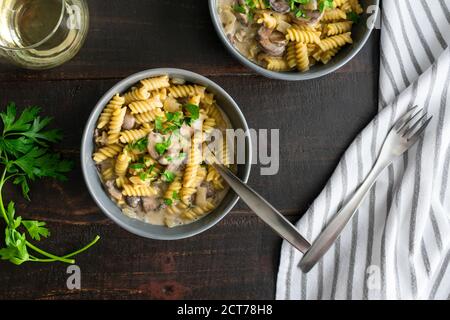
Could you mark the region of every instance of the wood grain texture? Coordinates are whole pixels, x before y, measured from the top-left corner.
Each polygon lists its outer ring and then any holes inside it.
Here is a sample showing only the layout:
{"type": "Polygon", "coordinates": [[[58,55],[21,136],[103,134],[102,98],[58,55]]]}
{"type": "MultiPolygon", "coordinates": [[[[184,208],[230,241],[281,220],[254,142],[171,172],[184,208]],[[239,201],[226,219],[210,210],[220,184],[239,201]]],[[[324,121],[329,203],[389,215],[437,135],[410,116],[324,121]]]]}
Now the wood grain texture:
{"type": "Polygon", "coordinates": [[[90,0],[91,28],[86,45],[75,59],[62,67],[43,72],[17,70],[9,66],[0,65],[0,106],[13,99],[20,107],[32,104],[42,106],[45,114],[55,117],[55,126],[63,128],[66,138],[57,148],[77,163],[66,184],[47,180],[32,184],[32,202],[21,201],[18,190],[8,187],[5,197],[18,200],[18,214],[48,221],[53,235],[42,245],[59,253],[89,241],[97,234],[102,236],[100,243],[76,261],[82,270],[82,290],[72,292],[66,289],[66,266],[61,264],[13,266],[0,261],[0,299],[30,298],[35,299],[77,298],[94,299],[172,299],[176,298],[199,299],[270,299],[274,297],[276,276],[281,240],[264,225],[241,203],[217,226],[194,238],[171,242],[145,240],[123,231],[104,216],[95,205],[87,191],[80,172],[79,157],[81,133],[92,108],[106,90],[123,77],[140,70],[156,67],[176,67],[189,69],[206,75],[230,93],[240,106],[252,128],[280,129],[280,170],[277,176],[260,176],[259,165],[253,167],[250,184],[293,221],[298,220],[323,187],[347,146],[376,113],[378,85],[378,52],[379,34],[375,33],[360,54],[344,68],[327,77],[306,82],[283,82],[261,78],[239,64],[225,51],[212,29],[206,1],[192,0],[182,2],[164,1],[110,1],[90,0]]]}

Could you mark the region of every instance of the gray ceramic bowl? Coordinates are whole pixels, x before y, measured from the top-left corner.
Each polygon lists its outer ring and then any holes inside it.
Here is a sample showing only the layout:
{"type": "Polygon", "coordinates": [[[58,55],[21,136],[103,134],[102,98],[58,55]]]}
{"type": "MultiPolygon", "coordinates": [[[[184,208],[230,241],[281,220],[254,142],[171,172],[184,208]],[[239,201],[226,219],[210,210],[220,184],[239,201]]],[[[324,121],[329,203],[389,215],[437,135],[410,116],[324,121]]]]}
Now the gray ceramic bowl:
{"type": "Polygon", "coordinates": [[[256,72],[268,78],[293,81],[313,79],[324,76],[339,69],[352,59],[361,49],[365,45],[371,33],[372,29],[367,27],[366,21],[370,15],[378,14],[379,0],[359,0],[366,12],[370,5],[376,10],[370,14],[364,13],[360,22],[354,26],[352,31],[354,43],[342,49],[328,64],[324,65],[319,64],[312,67],[309,71],[301,73],[299,72],[276,72],[268,70],[256,64],[248,59],[237,50],[230,42],[224,32],[218,12],[218,4],[220,0],[209,0],[209,6],[210,12],[214,26],[221,40],[234,57],[246,66],[252,69],[256,72]]]}
{"type": "MultiPolygon", "coordinates": [[[[234,128],[248,132],[248,125],[237,104],[220,86],[208,79],[195,73],[183,70],[166,68],[143,71],[133,75],[123,80],[110,89],[99,101],[90,115],[83,135],[81,149],[81,162],[83,174],[89,191],[97,204],[106,215],[123,228],[137,235],[153,239],[164,240],[175,240],[193,236],[206,230],[218,223],[234,206],[239,199],[231,190],[226,196],[218,208],[204,218],[190,224],[173,228],[148,224],[125,216],[103,189],[92,155],[94,148],[93,135],[99,115],[110,99],[117,93],[123,93],[141,80],[145,78],[166,74],[172,77],[181,78],[191,82],[206,86],[210,92],[215,94],[219,105],[229,118],[234,128]]],[[[246,165],[238,165],[238,175],[243,181],[247,182],[250,173],[251,163],[251,143],[249,135],[246,141],[246,165]]]]}

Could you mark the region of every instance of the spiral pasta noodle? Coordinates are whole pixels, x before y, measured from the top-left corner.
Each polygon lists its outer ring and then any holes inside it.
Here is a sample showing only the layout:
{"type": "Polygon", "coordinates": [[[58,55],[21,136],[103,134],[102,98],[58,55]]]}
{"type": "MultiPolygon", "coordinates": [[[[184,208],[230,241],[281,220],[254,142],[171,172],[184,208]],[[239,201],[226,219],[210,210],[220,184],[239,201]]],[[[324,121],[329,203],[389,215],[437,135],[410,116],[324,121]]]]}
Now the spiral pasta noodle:
{"type": "Polygon", "coordinates": [[[327,36],[331,36],[340,34],[345,33],[351,31],[353,22],[351,21],[343,21],[345,22],[341,22],[331,23],[326,25],[326,32],[327,36]]]}
{"type": "Polygon", "coordinates": [[[191,220],[195,220],[204,215],[215,208],[214,204],[211,202],[207,202],[206,206],[192,208],[187,210],[183,214],[185,218],[191,220]]]}
{"type": "Polygon", "coordinates": [[[333,22],[341,20],[345,20],[347,17],[346,13],[342,10],[338,8],[334,9],[325,11],[323,17],[322,16],[322,21],[327,22],[333,22]]]}
{"type": "Polygon", "coordinates": [[[157,108],[158,109],[151,110],[147,112],[135,115],[136,122],[139,124],[144,124],[153,122],[156,118],[161,117],[162,119],[165,115],[163,111],[161,109],[157,108]]]}
{"type": "Polygon", "coordinates": [[[137,114],[148,112],[158,108],[162,108],[163,106],[162,102],[160,101],[159,96],[157,96],[146,100],[136,101],[129,104],[128,106],[131,111],[132,115],[137,114]]]}
{"type": "Polygon", "coordinates": [[[306,45],[302,43],[297,43],[295,47],[296,49],[296,53],[297,69],[302,72],[305,72],[309,70],[309,63],[308,50],[306,45]]]}
{"type": "Polygon", "coordinates": [[[169,88],[170,95],[175,98],[182,98],[197,95],[201,95],[201,97],[204,93],[206,88],[202,86],[196,85],[177,85],[169,88]]]}
{"type": "Polygon", "coordinates": [[[278,23],[276,18],[273,17],[273,16],[266,12],[263,12],[262,15],[257,21],[258,24],[264,24],[267,28],[271,29],[275,29],[276,28],[278,23]]]}
{"type": "Polygon", "coordinates": [[[287,71],[291,70],[291,69],[285,59],[277,57],[265,57],[263,59],[266,64],[266,68],[269,70],[274,71],[287,71]]]}
{"type": "Polygon", "coordinates": [[[110,123],[109,125],[108,140],[108,144],[113,144],[118,143],[120,134],[121,128],[123,124],[126,113],[127,108],[122,108],[114,111],[111,117],[110,123]]]}
{"type": "Polygon", "coordinates": [[[116,160],[115,167],[115,174],[120,177],[125,175],[127,171],[129,163],[131,159],[130,158],[126,152],[122,152],[117,158],[116,160]]]}
{"type": "Polygon", "coordinates": [[[124,104],[126,99],[122,97],[118,94],[116,94],[110,101],[101,114],[98,121],[97,126],[98,129],[101,129],[108,125],[114,111],[121,108],[124,104]]]}
{"type": "Polygon", "coordinates": [[[219,173],[217,171],[213,166],[209,165],[207,174],[206,181],[212,183],[212,184],[216,190],[217,189],[220,190],[224,188],[223,180],[219,173]]]}
{"type": "Polygon", "coordinates": [[[138,129],[122,131],[120,134],[120,142],[124,144],[133,142],[143,138],[148,135],[148,134],[150,130],[146,128],[142,129],[138,129]]]}
{"type": "Polygon", "coordinates": [[[158,194],[157,193],[155,189],[151,187],[143,185],[129,185],[125,184],[122,186],[123,190],[122,194],[126,196],[139,197],[146,197],[154,195],[158,194]]]}
{"type": "Polygon", "coordinates": [[[175,194],[175,198],[179,197],[182,186],[180,179],[177,179],[171,183],[164,194],[164,198],[172,201],[174,200],[174,196],[175,194]]]}
{"type": "Polygon", "coordinates": [[[102,179],[105,181],[110,180],[114,178],[114,173],[115,175],[114,168],[112,167],[108,167],[102,171],[102,179]]]}
{"type": "Polygon", "coordinates": [[[358,15],[363,13],[364,11],[359,1],[360,0],[348,0],[349,3],[353,11],[358,15]]]}
{"type": "Polygon", "coordinates": [[[238,1],[236,6],[231,5],[227,0],[219,0],[219,11],[225,34],[239,52],[253,62],[269,70],[276,72],[306,72],[317,63],[327,64],[339,51],[334,50],[353,43],[351,35],[353,25],[359,22],[359,16],[364,12],[359,0],[322,0],[318,1],[300,0],[281,1],[271,6],[267,0],[256,1],[250,0],[238,1]],[[257,6],[265,2],[268,6],[257,6]],[[305,48],[302,44],[306,45],[306,55],[305,48]]]}
{"type": "Polygon", "coordinates": [[[319,43],[319,46],[322,51],[327,51],[332,49],[341,47],[348,43],[350,44],[353,43],[350,32],[346,32],[348,33],[341,34],[324,39],[319,43]]]}
{"type": "Polygon", "coordinates": [[[150,78],[148,78],[140,81],[141,84],[143,88],[144,88],[148,91],[153,91],[158,90],[164,88],[170,87],[169,77],[166,75],[150,78]]]}
{"type": "Polygon", "coordinates": [[[118,144],[113,144],[115,145],[110,145],[99,149],[98,151],[93,154],[93,160],[97,163],[99,163],[109,158],[112,158],[121,152],[123,148],[122,146],[118,144]]]}
{"type": "Polygon", "coordinates": [[[319,44],[321,40],[320,39],[320,33],[318,32],[312,31],[300,30],[296,27],[292,27],[288,29],[287,30],[286,39],[292,41],[301,42],[306,44],[310,43],[314,43],[319,44]]]}
{"type": "Polygon", "coordinates": [[[125,104],[129,104],[133,102],[142,100],[146,100],[150,98],[150,94],[146,88],[144,87],[140,87],[142,88],[136,88],[132,90],[124,95],[125,100],[125,104]]]}

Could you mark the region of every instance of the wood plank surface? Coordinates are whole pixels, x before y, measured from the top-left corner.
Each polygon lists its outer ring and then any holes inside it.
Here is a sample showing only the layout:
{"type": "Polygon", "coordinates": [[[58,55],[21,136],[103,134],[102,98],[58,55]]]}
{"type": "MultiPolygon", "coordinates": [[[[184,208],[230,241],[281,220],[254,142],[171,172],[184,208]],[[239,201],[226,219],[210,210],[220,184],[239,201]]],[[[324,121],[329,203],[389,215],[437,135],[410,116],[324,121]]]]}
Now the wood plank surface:
{"type": "Polygon", "coordinates": [[[379,33],[375,32],[360,54],[342,69],[323,78],[305,82],[283,82],[263,78],[237,63],[221,44],[212,28],[206,1],[192,0],[180,2],[168,1],[112,1],[90,0],[91,28],[86,44],[74,60],[55,70],[37,72],[20,70],[6,65],[0,65],[0,107],[12,100],[20,106],[40,105],[46,114],[55,117],[55,126],[63,129],[66,138],[57,148],[77,163],[66,184],[47,180],[32,184],[31,202],[22,201],[18,189],[8,188],[4,198],[18,200],[18,213],[26,217],[48,221],[52,231],[51,238],[43,242],[43,246],[59,253],[89,241],[97,234],[103,236],[99,244],[76,260],[82,271],[82,291],[69,291],[66,287],[66,265],[25,265],[18,267],[0,261],[0,299],[75,299],[171,299],[176,298],[199,299],[274,299],[276,277],[281,240],[275,235],[241,203],[217,226],[194,238],[171,242],[154,241],[140,238],[124,231],[107,219],[95,205],[87,191],[81,173],[79,161],[80,141],[85,122],[98,99],[115,83],[131,73],[155,67],[173,67],[184,68],[204,74],[227,90],[240,106],[252,128],[280,129],[280,170],[277,176],[260,176],[259,164],[253,167],[250,184],[293,221],[298,220],[321,190],[347,147],[358,133],[374,116],[377,106],[379,56],[378,51],[379,33]]]}

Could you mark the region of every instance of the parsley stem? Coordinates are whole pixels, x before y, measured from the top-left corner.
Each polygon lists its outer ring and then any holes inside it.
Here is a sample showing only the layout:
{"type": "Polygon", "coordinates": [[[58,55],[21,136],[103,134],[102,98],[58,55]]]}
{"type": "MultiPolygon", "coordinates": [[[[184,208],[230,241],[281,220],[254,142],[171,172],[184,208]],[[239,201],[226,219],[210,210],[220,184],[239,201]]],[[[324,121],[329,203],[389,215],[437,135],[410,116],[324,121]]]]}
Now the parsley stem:
{"type": "Polygon", "coordinates": [[[47,252],[35,246],[31,243],[27,241],[26,240],[26,245],[30,248],[46,257],[53,259],[56,261],[59,261],[71,264],[75,264],[75,260],[71,259],[62,258],[47,252]]]}
{"type": "Polygon", "coordinates": [[[93,241],[84,247],[72,253],[66,255],[61,258],[69,258],[77,255],[87,250],[98,242],[100,238],[101,237],[97,235],[94,239],[93,241]]]}
{"type": "Polygon", "coordinates": [[[4,185],[5,182],[6,170],[7,172],[6,165],[2,175],[0,182],[0,210],[2,213],[4,219],[7,224],[9,224],[9,220],[7,216],[6,211],[4,207],[2,196],[2,189],[4,185]]]}

